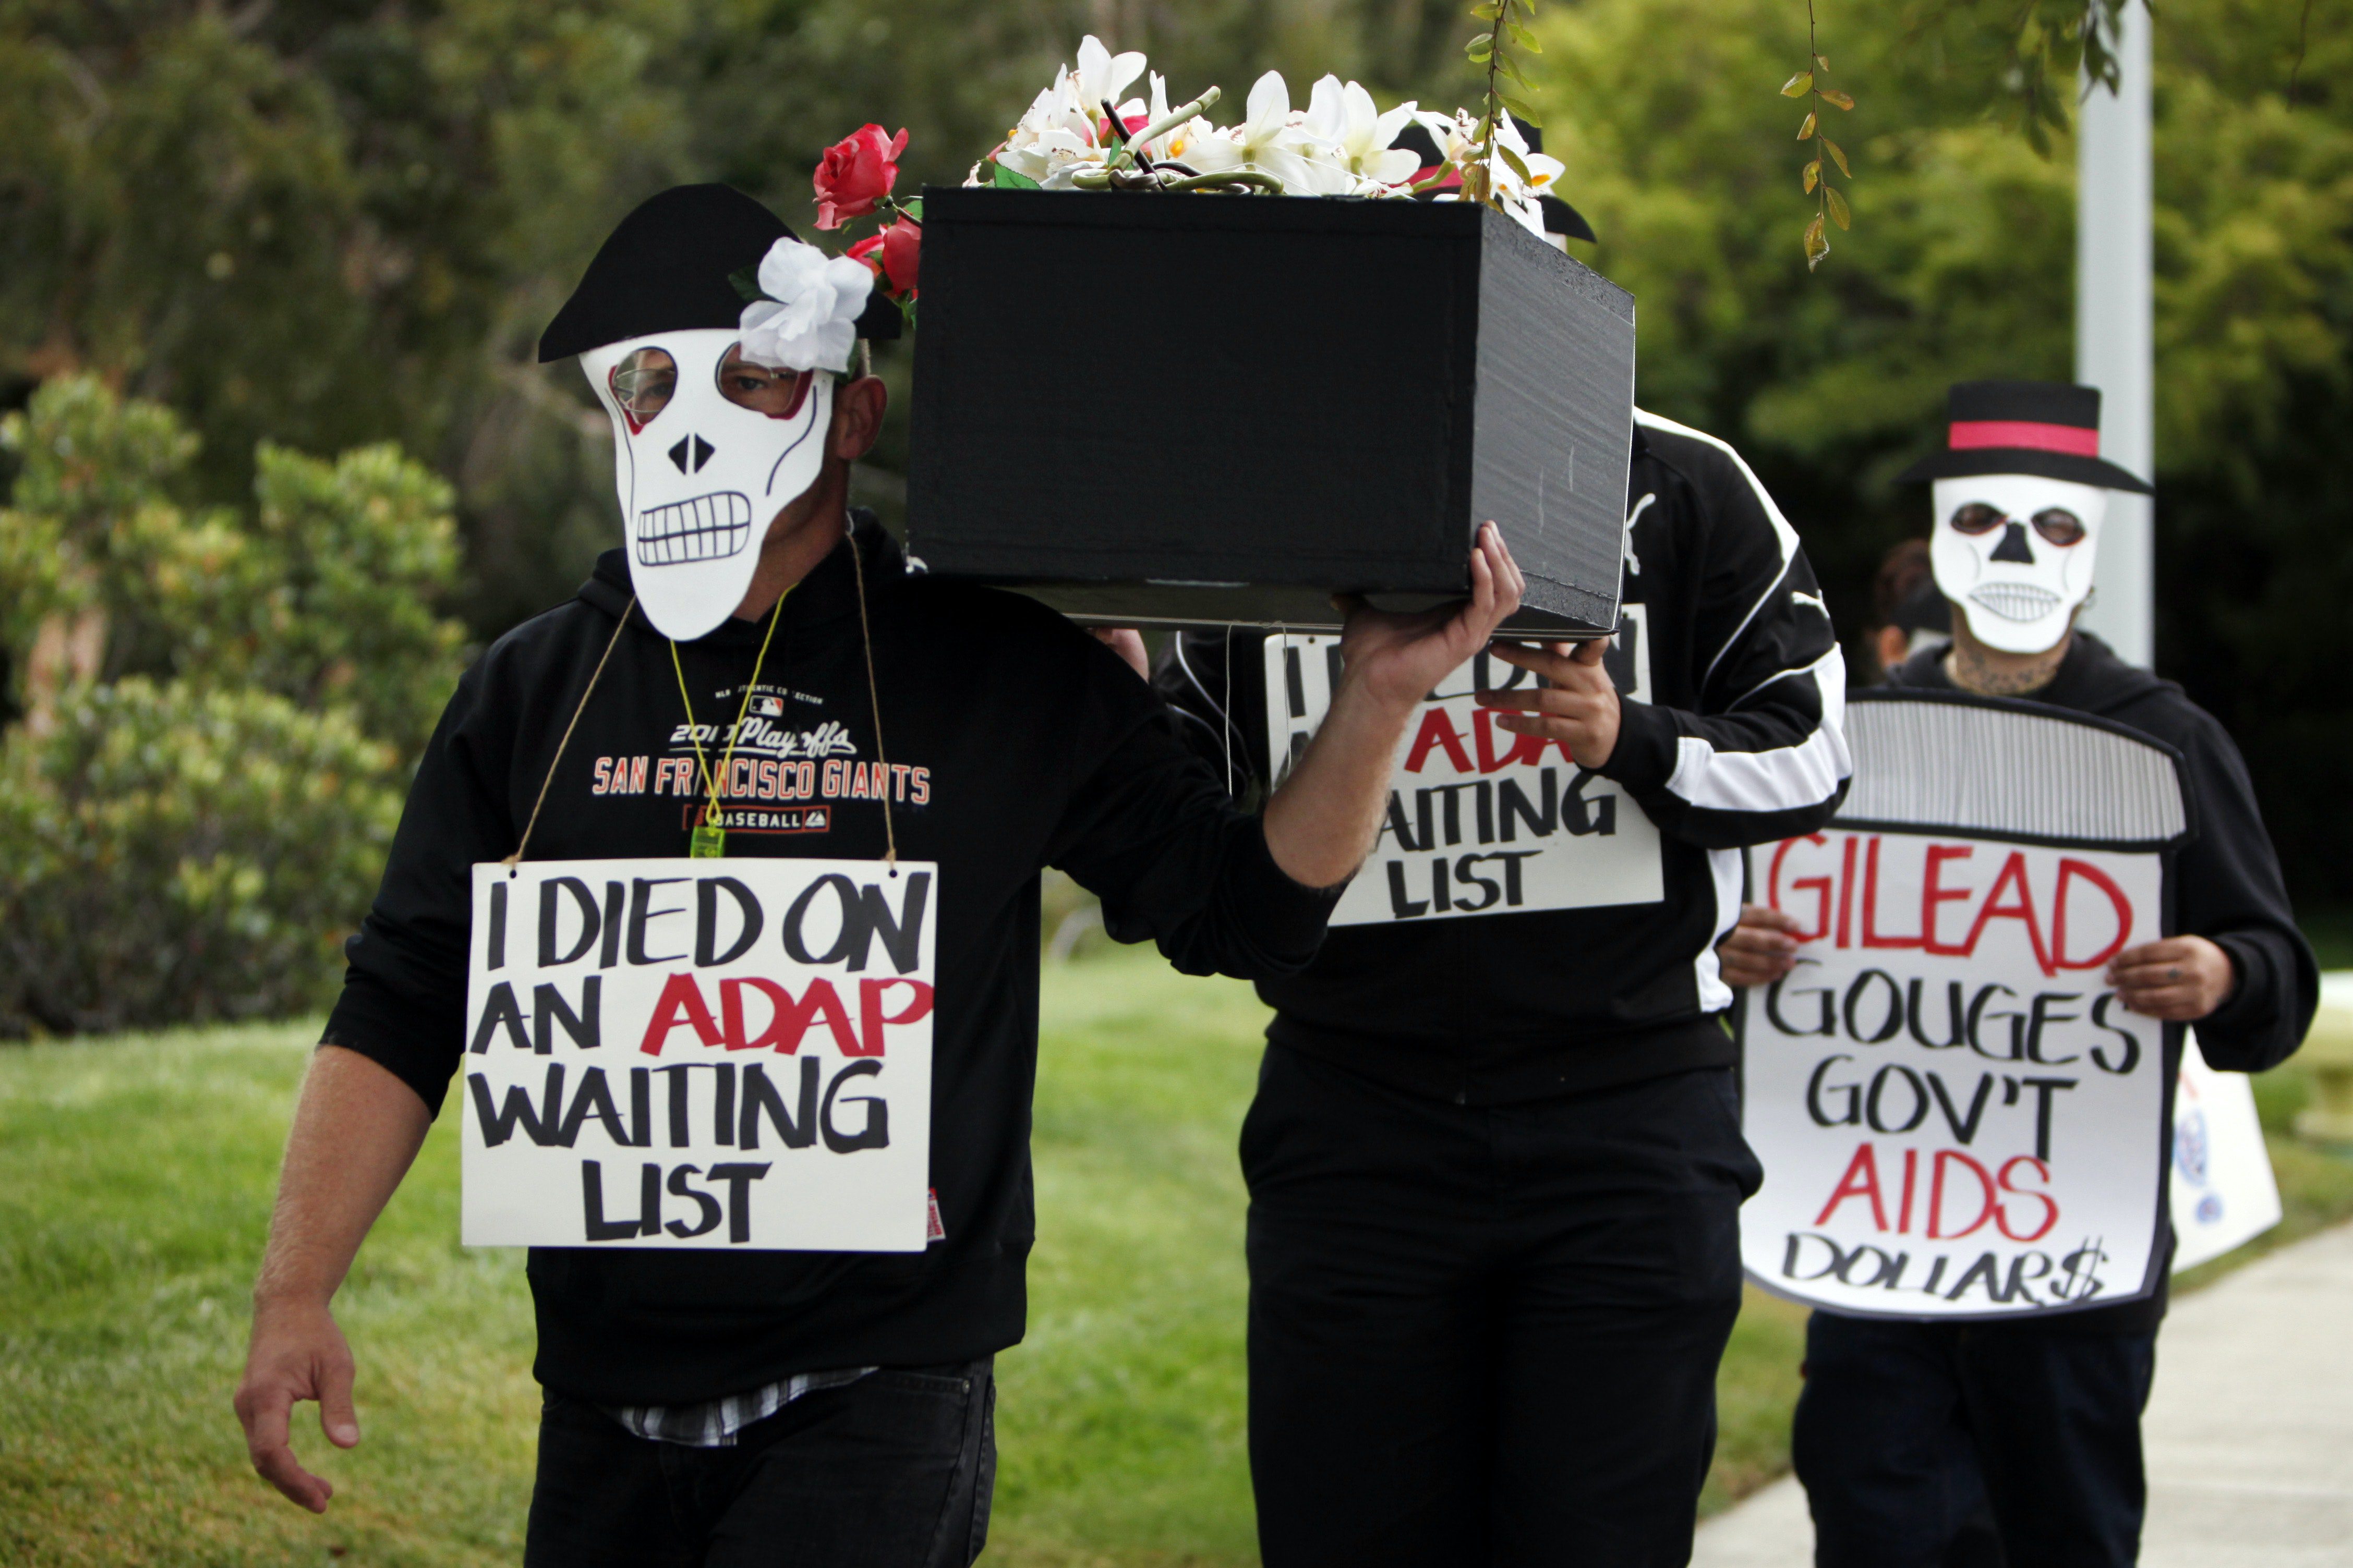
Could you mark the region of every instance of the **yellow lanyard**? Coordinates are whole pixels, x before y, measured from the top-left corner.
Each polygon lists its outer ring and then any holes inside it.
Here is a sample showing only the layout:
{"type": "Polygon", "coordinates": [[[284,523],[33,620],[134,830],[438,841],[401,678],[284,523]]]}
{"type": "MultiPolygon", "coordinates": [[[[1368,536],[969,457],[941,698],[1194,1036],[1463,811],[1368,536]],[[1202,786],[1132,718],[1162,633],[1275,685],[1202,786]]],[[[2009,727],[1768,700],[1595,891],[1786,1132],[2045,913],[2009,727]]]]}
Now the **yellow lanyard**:
{"type": "Polygon", "coordinates": [[[724,853],[723,813],[720,802],[719,780],[730,773],[735,750],[748,716],[750,703],[764,668],[765,656],[781,614],[782,599],[791,592],[789,586],[773,607],[735,723],[731,731],[717,778],[709,770],[675,640],[668,639],[681,697],[687,714],[689,732],[707,800],[702,822],[690,831],[690,858],[722,858],[724,853]]]}

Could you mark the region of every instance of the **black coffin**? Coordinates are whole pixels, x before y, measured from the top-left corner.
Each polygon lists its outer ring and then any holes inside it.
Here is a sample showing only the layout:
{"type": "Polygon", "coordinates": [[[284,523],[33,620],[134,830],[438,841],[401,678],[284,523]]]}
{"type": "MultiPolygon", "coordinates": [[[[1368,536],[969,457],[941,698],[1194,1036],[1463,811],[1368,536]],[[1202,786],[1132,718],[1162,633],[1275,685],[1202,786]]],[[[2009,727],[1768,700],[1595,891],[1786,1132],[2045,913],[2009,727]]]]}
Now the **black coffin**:
{"type": "Polygon", "coordinates": [[[1332,592],[1358,591],[1388,608],[1418,608],[1466,592],[1468,551],[1480,521],[1497,521],[1529,582],[1517,627],[1571,637],[1615,628],[1632,408],[1634,310],[1630,295],[1483,205],[1403,201],[928,188],[906,529],[916,569],[1017,587],[1082,620],[1111,624],[1333,626],[1332,592]]]}

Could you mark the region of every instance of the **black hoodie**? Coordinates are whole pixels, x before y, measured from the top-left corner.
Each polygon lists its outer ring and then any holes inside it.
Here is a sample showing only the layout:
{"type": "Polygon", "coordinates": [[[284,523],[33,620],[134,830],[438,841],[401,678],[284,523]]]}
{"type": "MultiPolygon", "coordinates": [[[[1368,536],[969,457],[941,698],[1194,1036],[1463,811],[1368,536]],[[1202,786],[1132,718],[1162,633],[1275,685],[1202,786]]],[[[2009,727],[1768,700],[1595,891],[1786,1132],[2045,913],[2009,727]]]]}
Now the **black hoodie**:
{"type": "MultiPolygon", "coordinates": [[[[946,1236],[920,1255],[533,1248],[530,1260],[543,1384],[603,1404],[681,1404],[722,1397],[805,1370],[971,1360],[1019,1341],[1033,1218],[1028,1138],[1036,1049],[1041,867],[1058,866],[1103,897],[1108,929],[1130,942],[1151,935],[1180,970],[1261,977],[1296,969],[1314,954],[1332,898],[1293,884],[1271,861],[1257,818],[1239,814],[1146,687],[1109,650],[1050,611],[1018,596],[906,575],[895,545],[862,515],[859,521],[882,732],[878,749],[849,548],[839,548],[786,598],[738,752],[726,848],[729,855],[880,858],[885,847],[881,788],[888,789],[900,856],[940,865],[931,1173],[946,1236]]],[[[385,1065],[437,1111],[464,1045],[470,866],[511,853],[554,762],[553,784],[527,847],[530,858],[681,857],[697,797],[680,685],[666,640],[633,614],[560,756],[556,747],[632,593],[621,551],[608,552],[577,597],[503,636],[464,677],[422,759],[374,909],[349,946],[350,973],[323,1037],[385,1065]]],[[[723,749],[765,626],[734,619],[678,651],[709,751],[723,749]]]]}
{"type": "MultiPolygon", "coordinates": [[[[2224,1005],[2194,1026],[2208,1065],[2220,1070],[2258,1072],[2277,1065],[2298,1048],[2318,1004],[2316,960],[2294,920],[2274,849],[2265,831],[2242,759],[2221,723],[2189,700],[2179,686],[2125,662],[2096,637],[2079,630],[2050,684],[2028,695],[2029,700],[2109,719],[2171,746],[2183,756],[2197,835],[2178,851],[2171,879],[2175,932],[2206,937],[2228,952],[2239,983],[2224,1005]]],[[[2051,1318],[2043,1326],[2061,1333],[2149,1331],[2162,1317],[2168,1294],[2161,1279],[2156,1293],[2142,1300],[2051,1318]]],[[[1890,686],[1951,690],[1942,662],[1951,645],[1940,643],[1917,654],[1887,674],[1890,686]]],[[[2179,1063],[2183,1030],[2178,1024],[2166,1029],[2168,1064],[2179,1063]]],[[[2165,1115],[2170,1120],[2174,1077],[2166,1080],[2165,1115]]]]}
{"type": "MultiPolygon", "coordinates": [[[[1736,1049],[1720,1017],[1735,998],[1719,976],[1714,943],[1738,918],[1744,847],[1813,831],[1842,800],[1851,766],[1841,727],[1845,678],[1831,622],[1798,536],[1744,462],[1722,441],[1638,410],[1624,537],[1623,620],[1608,664],[1626,700],[1612,756],[1591,773],[1548,747],[1514,748],[1483,713],[1468,712],[1459,734],[1439,701],[1425,708],[1397,777],[1381,842],[1353,898],[1371,919],[1336,926],[1310,969],[1259,987],[1277,1013],[1269,1039],[1423,1094],[1476,1105],[1533,1100],[1735,1061],[1736,1049]],[[1535,898],[1532,851],[1575,867],[1567,897],[1535,898]],[[1440,852],[1409,870],[1394,863],[1398,850],[1440,852]]],[[[1302,716],[1307,689],[1326,686],[1322,656],[1247,628],[1175,638],[1155,679],[1198,750],[1249,796],[1271,776],[1270,702],[1302,716]]],[[[1472,666],[1484,683],[1504,687],[1518,673],[1482,656],[1472,666]]],[[[1460,681],[1435,694],[1462,711],[1460,681]]]]}

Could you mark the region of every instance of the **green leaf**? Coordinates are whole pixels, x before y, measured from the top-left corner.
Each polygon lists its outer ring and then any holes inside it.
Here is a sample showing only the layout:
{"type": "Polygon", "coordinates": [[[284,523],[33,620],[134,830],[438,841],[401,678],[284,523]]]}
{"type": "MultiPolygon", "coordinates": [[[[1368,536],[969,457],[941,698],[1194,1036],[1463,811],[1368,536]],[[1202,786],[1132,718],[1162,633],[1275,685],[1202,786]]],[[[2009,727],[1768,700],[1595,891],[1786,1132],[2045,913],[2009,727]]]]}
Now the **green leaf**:
{"type": "Polygon", "coordinates": [[[920,224],[922,220],[923,204],[923,199],[919,196],[900,204],[903,211],[908,217],[920,224]]]}
{"type": "Polygon", "coordinates": [[[1825,151],[1847,178],[1852,178],[1846,156],[1837,143],[1824,137],[1822,144],[1825,151]]]}
{"type": "Polygon", "coordinates": [[[1811,72],[1801,72],[1792,76],[1780,90],[1784,97],[1797,98],[1804,96],[1813,86],[1813,77],[1811,72]]]}
{"type": "Polygon", "coordinates": [[[1854,100],[1850,95],[1842,91],[1834,89],[1823,89],[1817,92],[1816,96],[1840,109],[1850,110],[1854,108],[1854,100]]]}
{"type": "Polygon", "coordinates": [[[1497,54],[1493,63],[1499,72],[1509,77],[1524,89],[1533,90],[1532,85],[1527,80],[1518,66],[1508,55],[1497,54]]]}
{"type": "Polygon", "coordinates": [[[1466,57],[1474,63],[1483,63],[1492,57],[1492,35],[1482,34],[1472,38],[1465,47],[1466,57]]]}
{"type": "Polygon", "coordinates": [[[1508,146],[1499,144],[1496,150],[1503,160],[1523,182],[1533,184],[1535,179],[1524,160],[1508,146]]]}
{"type": "Polygon", "coordinates": [[[756,268],[748,266],[728,274],[728,281],[742,300],[748,303],[763,300],[766,298],[756,282],[756,268]]]}
{"type": "Polygon", "coordinates": [[[1034,190],[1040,188],[1038,183],[1000,163],[991,163],[991,184],[997,188],[1025,189],[1034,190]]]}
{"type": "Polygon", "coordinates": [[[1826,58],[1818,54],[1813,58],[1817,69],[1822,74],[1831,74],[1831,66],[1826,58]]]}
{"type": "Polygon", "coordinates": [[[1507,95],[1499,95],[1505,108],[1527,125],[1541,129],[1544,122],[1535,110],[1522,100],[1507,95]]]}
{"type": "Polygon", "coordinates": [[[1500,0],[1484,0],[1486,2],[1471,7],[1470,14],[1476,18],[1490,21],[1497,20],[1503,9],[1500,0]]]}
{"type": "Polygon", "coordinates": [[[1851,228],[1851,216],[1847,201],[1835,187],[1824,186],[1830,216],[1842,231],[1851,228]]]}
{"type": "Polygon", "coordinates": [[[1810,110],[1795,139],[1803,142],[1813,136],[1817,127],[1817,114],[1810,110]]]}
{"type": "Polygon", "coordinates": [[[1804,232],[1804,247],[1810,272],[1816,268],[1831,251],[1821,216],[1818,214],[1810,220],[1804,232]]]}
{"type": "Polygon", "coordinates": [[[1528,28],[1515,22],[1507,22],[1504,24],[1513,43],[1531,54],[1542,54],[1542,48],[1539,42],[1528,28]]]}
{"type": "Polygon", "coordinates": [[[1811,195],[1820,182],[1821,167],[1820,159],[1815,159],[1803,165],[1801,172],[1804,194],[1811,195]]]}

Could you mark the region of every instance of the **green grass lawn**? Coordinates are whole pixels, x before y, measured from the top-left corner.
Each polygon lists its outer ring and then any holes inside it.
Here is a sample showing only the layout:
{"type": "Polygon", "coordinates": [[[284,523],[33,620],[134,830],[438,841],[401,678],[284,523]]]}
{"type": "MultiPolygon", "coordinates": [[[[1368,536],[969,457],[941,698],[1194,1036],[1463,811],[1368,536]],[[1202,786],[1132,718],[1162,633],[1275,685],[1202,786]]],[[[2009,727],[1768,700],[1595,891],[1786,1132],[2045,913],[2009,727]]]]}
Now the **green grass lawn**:
{"type": "MultiPolygon", "coordinates": [[[[533,1336],[520,1255],[458,1247],[456,1122],[444,1122],[364,1250],[338,1310],[359,1358],[363,1446],[349,1455],[328,1449],[306,1409],[297,1442],[340,1492],[324,1521],[281,1503],[251,1475],[228,1407],[280,1140],[313,1029],[278,1026],[0,1049],[0,1562],[15,1564],[487,1563],[515,1562],[529,1486],[537,1395],[527,1373],[533,1336]]],[[[1247,1563],[1254,1560],[1244,1439],[1242,1203],[1232,1143],[1254,1075],[1263,1012],[1242,985],[1179,978],[1148,955],[1124,952],[1048,971],[1036,1138],[1039,1219],[1029,1341],[1000,1359],[1002,1467],[988,1562],[1025,1565],[1247,1563]]],[[[1722,1438],[1707,1505],[1718,1506],[1783,1469],[1804,1312],[1753,1295],[1724,1363],[1722,1438]]],[[[2294,1235],[2353,1213],[2353,1163],[2274,1140],[2294,1235]]],[[[2258,1082],[2267,1124],[2283,1126],[2305,1092],[2293,1068],[2258,1082]]]]}

